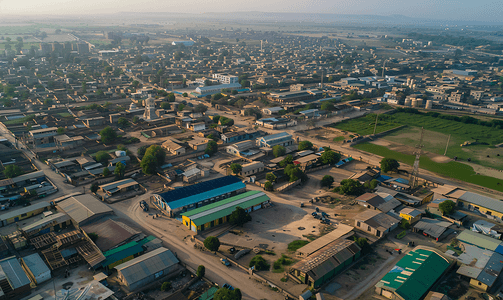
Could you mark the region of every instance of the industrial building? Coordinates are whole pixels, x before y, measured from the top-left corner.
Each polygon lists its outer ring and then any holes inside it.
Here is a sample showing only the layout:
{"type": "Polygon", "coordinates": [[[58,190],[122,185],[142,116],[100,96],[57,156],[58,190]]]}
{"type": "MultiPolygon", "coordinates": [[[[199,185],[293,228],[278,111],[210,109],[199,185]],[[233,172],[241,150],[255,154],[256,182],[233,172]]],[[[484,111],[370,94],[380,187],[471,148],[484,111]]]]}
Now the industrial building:
{"type": "Polygon", "coordinates": [[[0,216],[0,226],[5,226],[31,217],[40,214],[45,211],[46,211],[51,207],[50,203],[43,201],[36,203],[29,206],[14,210],[10,212],[4,214],[0,216]]]}
{"type": "Polygon", "coordinates": [[[30,238],[37,235],[55,231],[59,231],[60,229],[64,229],[71,225],[71,218],[67,214],[63,213],[52,213],[52,211],[48,211],[43,213],[43,217],[35,222],[25,226],[20,229],[26,237],[30,238]]]}
{"type": "Polygon", "coordinates": [[[106,251],[113,248],[126,243],[137,237],[140,233],[127,225],[121,222],[110,219],[105,219],[103,218],[99,220],[87,225],[80,227],[88,234],[93,233],[97,234],[99,238],[95,242],[96,246],[102,251],[106,251]]]}
{"type": "Polygon", "coordinates": [[[34,285],[38,285],[51,279],[51,272],[38,253],[35,253],[24,257],[19,260],[24,270],[34,285]]]}
{"type": "Polygon", "coordinates": [[[228,84],[223,84],[211,86],[199,87],[196,88],[195,92],[201,95],[208,95],[213,94],[220,93],[222,89],[228,89],[233,90],[242,88],[241,84],[237,83],[232,83],[228,84]]]}
{"type": "Polygon", "coordinates": [[[239,206],[249,212],[255,211],[266,206],[269,203],[270,199],[264,192],[258,191],[249,191],[233,197],[210,204],[181,214],[182,216],[182,221],[185,226],[197,233],[221,224],[227,222],[232,212],[239,206]]]}
{"type": "Polygon", "coordinates": [[[329,281],[348,266],[359,258],[361,254],[361,250],[358,246],[355,241],[341,238],[332,242],[295,264],[291,267],[290,276],[293,276],[297,281],[300,280],[302,284],[306,284],[311,287],[316,288],[329,281]]]}
{"type": "Polygon", "coordinates": [[[140,243],[135,241],[131,241],[133,242],[128,243],[116,248],[107,251],[103,253],[106,259],[101,264],[102,267],[109,270],[116,266],[131,260],[141,255],[144,251],[144,249],[140,243]]]}
{"type": "Polygon", "coordinates": [[[376,293],[390,299],[420,300],[428,293],[430,289],[442,276],[449,268],[451,263],[448,259],[444,257],[435,250],[424,247],[417,247],[405,255],[376,285],[376,293]]]}
{"type": "Polygon", "coordinates": [[[121,283],[129,292],[136,290],[149,284],[160,278],[171,274],[178,270],[178,265],[179,261],[169,249],[162,247],[142,255],[115,267],[118,273],[117,277],[121,283]]]}
{"type": "Polygon", "coordinates": [[[73,219],[74,225],[78,227],[87,224],[104,216],[113,214],[113,210],[105,204],[92,196],[93,195],[85,194],[84,195],[74,196],[68,198],[57,203],[58,209],[67,214],[73,219]]]}
{"type": "Polygon", "coordinates": [[[246,190],[246,186],[238,177],[232,176],[223,177],[203,182],[196,184],[175,189],[164,193],[151,196],[151,200],[161,209],[165,210],[168,215],[173,217],[180,213],[195,209],[239,194],[246,190]]]}
{"type": "Polygon", "coordinates": [[[112,196],[118,193],[139,189],[139,183],[135,181],[136,180],[129,178],[128,178],[99,186],[99,190],[103,191],[105,193],[109,196],[112,196]]]}
{"type": "Polygon", "coordinates": [[[474,264],[466,265],[462,265],[457,271],[456,273],[469,280],[471,286],[485,292],[493,292],[495,287],[500,285],[496,284],[503,268],[503,255],[490,251],[481,250],[480,253],[477,253],[477,258],[474,264]]]}
{"type": "Polygon", "coordinates": [[[382,213],[376,210],[367,210],[355,216],[355,227],[360,229],[377,237],[380,238],[384,236],[389,232],[396,228],[399,224],[400,220],[393,217],[387,214],[382,213]]]}
{"type": "Polygon", "coordinates": [[[0,300],[13,300],[20,299],[30,294],[31,292],[30,280],[26,274],[18,260],[15,256],[14,256],[0,260],[0,288],[1,286],[0,300]]]}
{"type": "Polygon", "coordinates": [[[256,142],[258,147],[267,147],[272,148],[277,145],[286,146],[284,147],[289,146],[293,144],[293,142],[292,135],[286,132],[280,132],[280,133],[269,135],[259,138],[256,142]]]}

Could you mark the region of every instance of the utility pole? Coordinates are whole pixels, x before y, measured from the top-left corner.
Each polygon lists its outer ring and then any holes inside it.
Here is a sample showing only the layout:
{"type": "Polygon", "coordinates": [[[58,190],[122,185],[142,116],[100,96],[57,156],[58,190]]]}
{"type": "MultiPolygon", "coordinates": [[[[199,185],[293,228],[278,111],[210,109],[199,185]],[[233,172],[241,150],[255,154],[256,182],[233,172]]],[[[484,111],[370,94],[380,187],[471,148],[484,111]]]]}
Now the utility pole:
{"type": "Polygon", "coordinates": [[[416,149],[417,149],[415,153],[416,157],[413,165],[413,169],[411,174],[410,175],[409,180],[409,184],[411,188],[415,188],[417,184],[417,179],[419,172],[419,167],[420,157],[422,152],[423,144],[422,146],[424,135],[424,127],[422,127],[421,132],[420,140],[419,143],[416,147],[416,149]]]}
{"type": "Polygon", "coordinates": [[[378,114],[376,114],[376,118],[375,123],[373,134],[374,136],[376,134],[376,130],[378,119],[378,114]]]}
{"type": "Polygon", "coordinates": [[[444,153],[444,157],[446,155],[448,148],[451,136],[450,134],[448,137],[447,145],[446,143],[446,148],[444,153]]]}

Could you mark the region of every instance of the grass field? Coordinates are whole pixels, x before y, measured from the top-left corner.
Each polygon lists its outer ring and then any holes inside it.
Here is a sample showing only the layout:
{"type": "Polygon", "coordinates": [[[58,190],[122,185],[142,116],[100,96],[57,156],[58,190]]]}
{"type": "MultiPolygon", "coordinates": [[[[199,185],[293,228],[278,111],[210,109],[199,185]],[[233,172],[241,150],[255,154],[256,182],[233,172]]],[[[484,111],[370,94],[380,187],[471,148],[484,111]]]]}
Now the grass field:
{"type": "MultiPolygon", "coordinates": [[[[420,160],[420,167],[427,170],[452,178],[471,183],[503,192],[503,185],[498,185],[501,181],[500,179],[476,174],[472,167],[459,162],[451,161],[447,163],[438,163],[423,155],[420,160]]],[[[353,146],[360,150],[376,154],[385,157],[392,157],[405,164],[412,165],[415,159],[415,155],[410,155],[391,150],[386,147],[369,143],[363,143],[353,146]]]]}
{"type": "MultiPolygon", "coordinates": [[[[403,125],[408,126],[387,135],[383,139],[398,143],[405,145],[414,146],[419,143],[420,135],[420,127],[424,127],[425,131],[425,135],[423,143],[425,150],[436,154],[443,155],[447,144],[449,133],[451,137],[448,150],[446,155],[451,158],[457,157],[462,160],[466,160],[470,158],[472,162],[485,166],[495,168],[503,167],[503,149],[494,146],[503,142],[503,130],[498,128],[493,128],[475,124],[468,124],[429,116],[401,112],[390,115],[380,115],[376,132],[379,133],[403,125]],[[474,142],[476,138],[480,144],[462,147],[461,144],[467,141],[474,142]]],[[[356,119],[346,121],[336,124],[336,128],[364,135],[373,133],[373,125],[375,121],[375,115],[368,115],[368,116],[356,119]]]]}

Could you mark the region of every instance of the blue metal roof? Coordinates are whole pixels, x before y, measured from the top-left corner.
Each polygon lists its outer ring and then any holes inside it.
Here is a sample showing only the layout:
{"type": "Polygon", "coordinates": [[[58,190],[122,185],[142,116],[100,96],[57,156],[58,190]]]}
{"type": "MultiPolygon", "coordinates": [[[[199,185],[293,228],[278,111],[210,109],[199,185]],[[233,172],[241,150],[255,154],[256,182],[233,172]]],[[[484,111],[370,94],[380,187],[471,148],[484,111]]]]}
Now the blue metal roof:
{"type": "Polygon", "coordinates": [[[202,201],[241,189],[247,186],[238,178],[234,176],[227,176],[219,178],[172,190],[158,195],[163,198],[170,208],[174,209],[202,201]]]}
{"type": "Polygon", "coordinates": [[[288,137],[292,137],[291,136],[289,133],[285,132],[280,132],[280,133],[269,135],[262,137],[263,140],[267,142],[268,141],[270,141],[276,139],[288,137]]]}

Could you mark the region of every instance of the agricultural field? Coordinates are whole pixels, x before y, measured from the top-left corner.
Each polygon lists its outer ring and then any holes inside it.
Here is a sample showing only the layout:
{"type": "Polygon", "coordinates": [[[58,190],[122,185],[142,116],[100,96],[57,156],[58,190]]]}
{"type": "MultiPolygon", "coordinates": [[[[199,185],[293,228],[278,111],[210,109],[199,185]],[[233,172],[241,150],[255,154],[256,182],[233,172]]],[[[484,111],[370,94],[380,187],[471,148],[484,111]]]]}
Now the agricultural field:
{"type": "MultiPolygon", "coordinates": [[[[390,133],[381,139],[405,145],[414,146],[419,143],[420,135],[420,127],[424,127],[425,131],[425,137],[423,141],[424,150],[430,152],[440,155],[444,155],[449,135],[451,135],[448,150],[446,155],[451,158],[457,157],[459,159],[465,161],[470,158],[472,162],[484,166],[494,168],[499,168],[503,167],[503,148],[494,147],[503,142],[503,130],[499,126],[491,127],[475,124],[470,124],[431,116],[423,114],[414,114],[403,112],[398,112],[391,115],[380,115],[377,127],[376,134],[403,125],[407,126],[390,133]],[[461,146],[464,142],[472,143],[468,146],[461,146]]],[[[371,114],[361,118],[345,121],[335,125],[336,128],[356,133],[356,134],[365,135],[372,133],[375,120],[375,115],[371,114]]]]}
{"type": "MultiPolygon", "coordinates": [[[[501,180],[496,178],[477,174],[471,166],[455,161],[451,161],[444,163],[435,161],[423,154],[420,159],[420,167],[427,170],[455,179],[479,185],[485,187],[503,192],[503,185],[501,185],[501,180]]],[[[415,156],[411,154],[407,154],[392,150],[385,146],[368,143],[363,143],[353,146],[357,149],[368,152],[385,157],[392,157],[405,164],[412,165],[415,159],[415,156]]]]}

